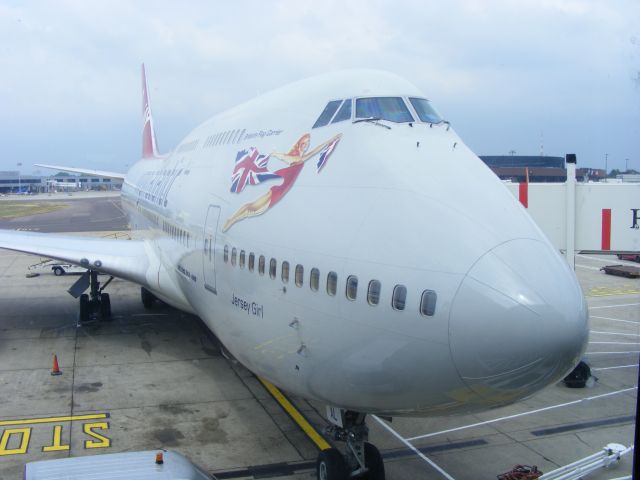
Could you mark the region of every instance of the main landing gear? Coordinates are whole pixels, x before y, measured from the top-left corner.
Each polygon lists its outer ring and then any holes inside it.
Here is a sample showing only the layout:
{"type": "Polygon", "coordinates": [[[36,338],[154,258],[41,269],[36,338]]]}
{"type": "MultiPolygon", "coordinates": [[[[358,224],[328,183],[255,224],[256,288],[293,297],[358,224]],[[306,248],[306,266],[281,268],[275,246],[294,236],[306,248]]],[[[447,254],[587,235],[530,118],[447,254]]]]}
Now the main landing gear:
{"type": "Polygon", "coordinates": [[[144,308],[148,310],[152,308],[157,298],[156,296],[144,287],[141,287],[141,300],[144,307],[144,308]]]}
{"type": "Polygon", "coordinates": [[[326,428],[325,432],[337,441],[345,442],[344,453],[335,448],[324,450],[320,453],[317,462],[317,480],[345,480],[349,478],[358,478],[370,480],[384,480],[385,476],[384,465],[381,454],[375,446],[367,441],[368,437],[368,428],[365,422],[366,414],[357,412],[339,409],[332,407],[327,407],[328,418],[334,424],[326,428]]]}
{"type": "Polygon", "coordinates": [[[102,292],[113,279],[111,276],[101,288],[98,279],[98,271],[90,270],[83,275],[88,275],[89,285],[89,294],[83,293],[79,296],[79,319],[80,323],[86,322],[90,320],[99,319],[103,321],[111,320],[111,308],[110,297],[108,293],[102,292]]]}

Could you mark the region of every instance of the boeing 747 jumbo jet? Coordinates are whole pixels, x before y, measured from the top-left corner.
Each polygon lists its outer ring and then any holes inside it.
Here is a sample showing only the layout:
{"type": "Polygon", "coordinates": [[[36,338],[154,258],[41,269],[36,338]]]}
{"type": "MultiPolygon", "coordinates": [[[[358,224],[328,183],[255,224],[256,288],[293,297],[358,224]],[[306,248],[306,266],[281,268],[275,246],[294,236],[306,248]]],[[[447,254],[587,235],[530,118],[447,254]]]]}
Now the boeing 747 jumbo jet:
{"type": "Polygon", "coordinates": [[[233,355],[252,371],[288,391],[326,404],[334,438],[345,442],[344,453],[334,448],[319,453],[318,477],[327,480],[357,477],[384,479],[384,466],[378,450],[367,441],[366,414],[393,416],[449,415],[494,408],[526,397],[564,377],[578,362],[587,342],[589,312],[573,271],[502,183],[464,143],[417,88],[393,73],[363,70],[327,74],[288,85],[219,114],[197,127],[168,155],[158,153],[143,66],[143,156],[126,174],[61,167],[52,168],[124,179],[122,199],[139,239],[125,241],[8,231],[0,232],[0,247],[50,257],[86,267],[88,294],[80,295],[80,319],[110,316],[110,298],[98,285],[96,271],[139,283],[146,307],[156,298],[200,317],[233,355]]]}

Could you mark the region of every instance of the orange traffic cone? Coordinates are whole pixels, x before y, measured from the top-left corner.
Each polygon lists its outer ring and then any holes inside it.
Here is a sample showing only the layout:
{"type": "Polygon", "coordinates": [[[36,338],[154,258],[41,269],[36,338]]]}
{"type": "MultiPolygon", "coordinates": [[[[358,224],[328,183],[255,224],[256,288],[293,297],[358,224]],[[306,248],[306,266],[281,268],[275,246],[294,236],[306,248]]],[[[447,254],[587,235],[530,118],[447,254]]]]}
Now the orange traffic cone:
{"type": "Polygon", "coordinates": [[[53,376],[62,375],[62,373],[60,370],[58,362],[57,355],[54,354],[52,372],[51,370],[51,375],[53,376]]]}

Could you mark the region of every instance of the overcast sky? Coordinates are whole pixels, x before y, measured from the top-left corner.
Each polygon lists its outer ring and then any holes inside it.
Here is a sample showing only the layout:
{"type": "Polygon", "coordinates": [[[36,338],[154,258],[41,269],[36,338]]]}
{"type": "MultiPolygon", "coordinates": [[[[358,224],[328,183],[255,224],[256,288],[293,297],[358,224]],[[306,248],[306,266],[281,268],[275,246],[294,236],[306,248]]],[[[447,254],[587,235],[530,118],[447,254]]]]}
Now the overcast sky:
{"type": "Polygon", "coordinates": [[[33,163],[42,162],[123,171],[139,158],[141,138],[139,64],[145,61],[160,150],[170,150],[196,125],[220,111],[286,83],[326,71],[365,66],[392,71],[415,83],[453,125],[462,138],[479,155],[507,155],[512,149],[521,155],[578,153],[578,166],[604,167],[607,153],[609,168],[640,168],[640,0],[571,1],[549,0],[485,1],[444,0],[388,1],[363,0],[215,1],[35,1],[17,2],[0,0],[0,170],[15,170],[19,161],[24,174],[34,173],[33,163]]]}

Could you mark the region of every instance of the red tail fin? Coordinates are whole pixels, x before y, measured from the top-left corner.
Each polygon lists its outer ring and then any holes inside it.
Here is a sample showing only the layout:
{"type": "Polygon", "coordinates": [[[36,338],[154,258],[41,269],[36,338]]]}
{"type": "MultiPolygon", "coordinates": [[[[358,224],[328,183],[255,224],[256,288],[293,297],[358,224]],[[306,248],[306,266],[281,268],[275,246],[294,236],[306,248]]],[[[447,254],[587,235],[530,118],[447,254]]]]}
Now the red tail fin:
{"type": "Polygon", "coordinates": [[[158,156],[156,139],[150,105],[144,64],[142,64],[142,102],[143,124],[143,135],[142,158],[153,158],[158,156]]]}

